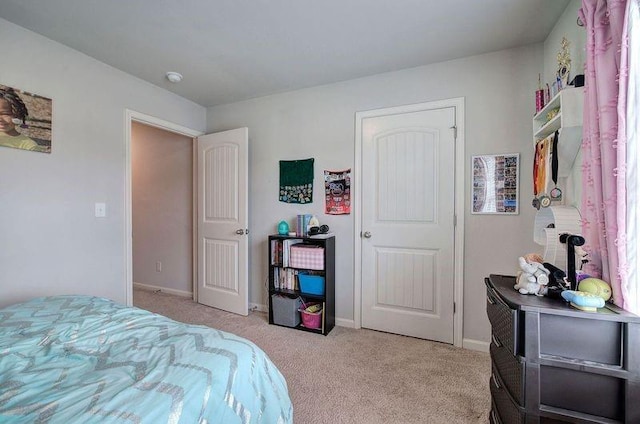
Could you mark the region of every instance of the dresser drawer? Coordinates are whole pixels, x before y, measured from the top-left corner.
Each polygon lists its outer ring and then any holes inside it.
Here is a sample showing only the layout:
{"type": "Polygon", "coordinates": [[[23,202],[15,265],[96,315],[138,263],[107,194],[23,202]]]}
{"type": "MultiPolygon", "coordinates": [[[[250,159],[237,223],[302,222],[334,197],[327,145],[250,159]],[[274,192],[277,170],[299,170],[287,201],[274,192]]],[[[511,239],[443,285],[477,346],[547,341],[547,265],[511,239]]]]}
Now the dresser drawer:
{"type": "Polygon", "coordinates": [[[489,423],[492,424],[503,424],[499,417],[497,410],[497,407],[492,403],[492,407],[489,413],[489,423]]]}
{"type": "Polygon", "coordinates": [[[491,324],[493,336],[498,340],[501,345],[506,347],[512,354],[517,355],[524,356],[520,350],[519,335],[520,337],[519,326],[519,313],[516,309],[511,309],[507,304],[503,302],[491,288],[487,288],[487,301],[486,305],[487,315],[491,324]]]}
{"type": "Polygon", "coordinates": [[[524,424],[526,417],[523,408],[514,403],[495,369],[492,369],[492,374],[490,380],[490,391],[497,415],[502,423],[515,424],[524,424]]]}
{"type": "Polygon", "coordinates": [[[525,390],[524,386],[525,380],[525,362],[523,358],[515,356],[492,335],[492,341],[490,345],[490,354],[494,368],[498,373],[501,380],[511,396],[520,406],[524,406],[525,390]]]}

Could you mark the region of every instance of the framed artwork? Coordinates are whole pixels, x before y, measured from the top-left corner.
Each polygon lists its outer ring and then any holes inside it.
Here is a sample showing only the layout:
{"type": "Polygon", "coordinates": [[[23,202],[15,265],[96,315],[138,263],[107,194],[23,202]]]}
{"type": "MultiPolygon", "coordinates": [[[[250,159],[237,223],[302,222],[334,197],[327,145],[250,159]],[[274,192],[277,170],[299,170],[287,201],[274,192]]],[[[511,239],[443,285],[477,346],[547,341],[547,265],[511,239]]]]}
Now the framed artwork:
{"type": "Polygon", "coordinates": [[[472,182],[471,191],[472,195],[471,202],[471,214],[519,214],[519,153],[513,154],[504,154],[472,156],[471,169],[472,182]]]}
{"type": "Polygon", "coordinates": [[[52,100],[48,98],[0,84],[0,146],[45,153],[50,153],[52,138],[51,134],[52,124],[52,100]]]}

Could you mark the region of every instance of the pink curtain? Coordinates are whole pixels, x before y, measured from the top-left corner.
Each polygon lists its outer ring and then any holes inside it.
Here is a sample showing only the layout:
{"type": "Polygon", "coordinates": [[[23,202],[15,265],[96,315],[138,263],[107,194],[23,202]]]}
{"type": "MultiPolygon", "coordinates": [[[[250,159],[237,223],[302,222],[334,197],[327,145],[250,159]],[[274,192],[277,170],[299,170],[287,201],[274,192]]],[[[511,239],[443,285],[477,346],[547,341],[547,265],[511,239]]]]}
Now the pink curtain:
{"type": "MultiPolygon", "coordinates": [[[[589,274],[611,283],[614,303],[624,308],[621,288],[626,272],[626,254],[625,221],[626,216],[624,138],[619,138],[619,90],[622,76],[626,88],[626,61],[621,73],[621,45],[627,0],[583,0],[579,16],[586,27],[587,35],[583,134],[582,193],[582,229],[586,242],[585,249],[590,255],[590,261],[584,270],[589,274]],[[620,156],[619,148],[623,149],[620,156]]],[[[621,105],[625,111],[624,94],[621,105]]],[[[624,119],[620,130],[624,131],[624,119]]]]}

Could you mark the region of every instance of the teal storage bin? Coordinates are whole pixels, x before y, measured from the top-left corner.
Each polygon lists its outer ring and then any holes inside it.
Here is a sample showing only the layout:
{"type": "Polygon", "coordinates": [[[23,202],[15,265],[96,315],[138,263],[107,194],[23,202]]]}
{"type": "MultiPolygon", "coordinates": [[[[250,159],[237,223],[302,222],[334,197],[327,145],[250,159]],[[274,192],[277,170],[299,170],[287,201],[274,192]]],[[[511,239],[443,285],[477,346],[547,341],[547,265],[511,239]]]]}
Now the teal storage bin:
{"type": "Polygon", "coordinates": [[[321,296],[324,295],[325,280],[324,276],[318,275],[311,275],[305,272],[301,272],[298,274],[300,290],[302,293],[321,296]]]}

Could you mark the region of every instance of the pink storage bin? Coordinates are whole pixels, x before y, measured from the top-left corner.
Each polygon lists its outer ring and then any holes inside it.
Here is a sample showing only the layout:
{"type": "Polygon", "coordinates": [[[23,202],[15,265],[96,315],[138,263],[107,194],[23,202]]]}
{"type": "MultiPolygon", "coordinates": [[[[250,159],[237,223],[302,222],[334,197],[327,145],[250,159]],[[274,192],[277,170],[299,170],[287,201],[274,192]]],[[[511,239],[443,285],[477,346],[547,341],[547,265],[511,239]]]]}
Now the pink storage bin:
{"type": "Polygon", "coordinates": [[[322,314],[323,310],[321,309],[318,311],[313,313],[305,311],[305,307],[306,308],[315,304],[316,303],[306,303],[308,304],[303,304],[299,311],[301,315],[302,325],[307,328],[316,329],[320,329],[322,325],[322,314]]]}
{"type": "Polygon", "coordinates": [[[290,252],[290,267],[314,270],[324,270],[324,248],[316,245],[304,244],[291,245],[290,252]]]}

